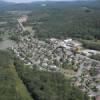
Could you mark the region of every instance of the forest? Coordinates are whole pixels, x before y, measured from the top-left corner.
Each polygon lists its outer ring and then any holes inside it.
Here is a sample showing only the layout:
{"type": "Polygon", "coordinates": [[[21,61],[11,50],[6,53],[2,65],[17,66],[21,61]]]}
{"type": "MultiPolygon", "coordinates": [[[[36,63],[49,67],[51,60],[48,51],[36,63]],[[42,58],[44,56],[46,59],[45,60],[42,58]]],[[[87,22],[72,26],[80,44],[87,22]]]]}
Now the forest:
{"type": "MultiPolygon", "coordinates": [[[[34,27],[33,28],[36,32],[35,36],[39,38],[49,38],[53,37],[58,38],[67,38],[65,37],[79,38],[89,40],[100,40],[100,5],[100,1],[99,0],[95,0],[93,1],[87,1],[69,2],[38,2],[26,4],[19,4],[3,2],[0,2],[0,13],[2,13],[12,11],[30,11],[32,12],[27,15],[29,16],[28,21],[27,23],[24,23],[24,25],[30,26],[34,27]],[[42,6],[42,4],[45,4],[45,6],[42,6]]],[[[10,26],[15,24],[10,23],[12,24],[7,25],[10,26]]],[[[16,18],[16,14],[14,17],[16,18]]],[[[3,18],[5,19],[4,16],[3,18]]]]}
{"type": "Polygon", "coordinates": [[[70,4],[66,3],[60,3],[62,4],[56,3],[52,3],[48,4],[48,2],[46,7],[38,7],[37,9],[33,9],[31,14],[27,15],[29,16],[29,19],[27,23],[24,23],[24,25],[28,25],[33,27],[34,30],[36,30],[36,32],[35,36],[39,38],[49,38],[53,37],[58,38],[64,38],[68,37],[79,38],[90,40],[99,40],[100,38],[100,19],[100,11],[99,6],[100,2],[96,3],[90,3],[90,4],[86,2],[85,4],[84,2],[78,3],[77,2],[75,3],[70,4]]]}
{"type": "Polygon", "coordinates": [[[27,90],[21,79],[19,77],[15,69],[15,67],[13,63],[14,62],[12,54],[8,51],[0,51],[0,100],[33,100],[27,90]]]}

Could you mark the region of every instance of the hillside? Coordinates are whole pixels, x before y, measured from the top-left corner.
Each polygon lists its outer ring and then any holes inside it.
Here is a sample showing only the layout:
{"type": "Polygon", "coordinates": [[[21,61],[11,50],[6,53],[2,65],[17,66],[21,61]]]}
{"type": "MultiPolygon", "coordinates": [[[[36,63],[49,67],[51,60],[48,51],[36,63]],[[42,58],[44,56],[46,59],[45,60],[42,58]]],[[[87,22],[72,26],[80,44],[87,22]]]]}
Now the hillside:
{"type": "Polygon", "coordinates": [[[5,10],[5,11],[12,10],[33,10],[35,8],[42,8],[41,5],[41,4],[45,4],[44,3],[48,5],[48,7],[53,7],[51,8],[55,7],[54,8],[60,7],[58,8],[70,7],[74,7],[85,6],[89,6],[89,7],[97,9],[100,8],[99,4],[100,6],[100,1],[98,0],[92,0],[94,1],[90,0],[92,1],[81,1],[69,2],[59,1],[61,2],[52,1],[54,2],[51,1],[39,2],[27,3],[29,4],[25,3],[22,3],[18,4],[10,2],[8,2],[0,1],[0,11],[5,10]]]}
{"type": "Polygon", "coordinates": [[[21,80],[18,76],[17,71],[16,73],[15,66],[13,64],[13,60],[11,54],[9,52],[5,51],[0,51],[0,100],[33,100],[27,90],[25,86],[21,80]]]}
{"type": "Polygon", "coordinates": [[[62,2],[53,2],[47,3],[47,6],[45,7],[38,7],[37,9],[33,9],[31,14],[27,15],[29,16],[29,19],[27,23],[24,23],[24,25],[28,26],[32,26],[35,31],[36,29],[36,33],[35,36],[39,38],[52,38],[50,37],[62,38],[71,37],[75,38],[90,39],[88,40],[95,39],[100,39],[100,28],[99,30],[100,24],[100,10],[99,8],[100,2],[94,2],[90,1],[92,2],[76,2],[72,3],[62,2]]]}

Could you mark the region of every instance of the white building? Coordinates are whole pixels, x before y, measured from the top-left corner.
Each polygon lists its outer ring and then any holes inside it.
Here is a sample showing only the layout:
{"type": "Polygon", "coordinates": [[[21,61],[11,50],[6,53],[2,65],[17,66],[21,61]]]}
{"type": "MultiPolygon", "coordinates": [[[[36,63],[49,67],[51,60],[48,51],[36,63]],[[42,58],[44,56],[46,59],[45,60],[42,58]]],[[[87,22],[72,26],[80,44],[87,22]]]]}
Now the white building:
{"type": "Polygon", "coordinates": [[[72,42],[72,39],[67,39],[63,41],[66,43],[71,42],[72,42]]]}
{"type": "Polygon", "coordinates": [[[86,56],[97,55],[95,54],[100,54],[100,52],[95,50],[85,49],[86,50],[82,50],[81,53],[85,54],[86,56]]]}

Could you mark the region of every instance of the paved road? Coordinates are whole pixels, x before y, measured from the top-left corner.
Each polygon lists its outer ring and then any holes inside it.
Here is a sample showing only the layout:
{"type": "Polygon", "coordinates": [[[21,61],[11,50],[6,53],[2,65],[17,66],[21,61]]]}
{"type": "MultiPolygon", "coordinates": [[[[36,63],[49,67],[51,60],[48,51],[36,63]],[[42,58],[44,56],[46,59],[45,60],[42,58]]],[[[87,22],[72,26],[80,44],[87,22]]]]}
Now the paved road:
{"type": "MultiPolygon", "coordinates": [[[[19,20],[21,19],[17,19],[18,22],[22,30],[22,32],[27,31],[25,30],[29,31],[25,28],[27,27],[24,27],[21,21],[19,20]]],[[[32,32],[30,32],[33,37],[35,33],[35,30],[32,30],[32,32]]]]}
{"type": "Polygon", "coordinates": [[[25,30],[25,28],[21,22],[20,19],[17,19],[18,22],[22,30],[23,33],[25,30]]]}
{"type": "Polygon", "coordinates": [[[79,70],[78,68],[78,73],[77,71],[76,77],[80,76],[82,73],[83,68],[85,67],[84,64],[81,64],[79,70]]]}

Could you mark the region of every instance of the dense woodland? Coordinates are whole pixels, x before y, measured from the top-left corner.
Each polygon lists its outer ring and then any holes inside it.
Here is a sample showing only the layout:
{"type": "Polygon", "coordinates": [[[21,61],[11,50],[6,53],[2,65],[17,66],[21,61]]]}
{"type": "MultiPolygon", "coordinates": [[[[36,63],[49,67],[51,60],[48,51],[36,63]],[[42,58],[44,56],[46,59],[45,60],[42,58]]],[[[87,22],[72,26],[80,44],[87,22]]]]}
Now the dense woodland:
{"type": "Polygon", "coordinates": [[[84,2],[78,3],[77,2],[68,5],[67,3],[60,3],[62,4],[57,3],[51,4],[53,5],[47,3],[47,6],[43,7],[38,7],[37,9],[33,9],[33,11],[30,15],[29,13],[29,21],[25,24],[27,25],[31,25],[36,31],[36,37],[43,38],[57,37],[58,38],[64,38],[68,37],[79,38],[92,40],[93,39],[100,39],[100,18],[100,11],[99,6],[100,2],[98,2],[98,6],[96,1],[96,3],[92,3],[88,4],[86,1],[86,5],[84,2]]]}
{"type": "Polygon", "coordinates": [[[80,42],[82,42],[83,46],[84,47],[90,49],[96,50],[100,50],[100,40],[86,40],[82,39],[80,40],[79,38],[80,42]]]}
{"type": "Polygon", "coordinates": [[[0,51],[0,100],[33,100],[30,95],[22,81],[18,76],[17,71],[16,73],[15,66],[13,64],[13,60],[14,62],[13,58],[12,54],[11,54],[7,51],[0,51]]]}
{"type": "Polygon", "coordinates": [[[91,58],[97,60],[99,60],[100,62],[100,54],[95,54],[97,55],[92,55],[91,58]]]}

